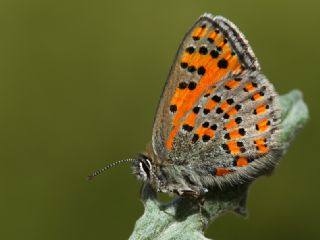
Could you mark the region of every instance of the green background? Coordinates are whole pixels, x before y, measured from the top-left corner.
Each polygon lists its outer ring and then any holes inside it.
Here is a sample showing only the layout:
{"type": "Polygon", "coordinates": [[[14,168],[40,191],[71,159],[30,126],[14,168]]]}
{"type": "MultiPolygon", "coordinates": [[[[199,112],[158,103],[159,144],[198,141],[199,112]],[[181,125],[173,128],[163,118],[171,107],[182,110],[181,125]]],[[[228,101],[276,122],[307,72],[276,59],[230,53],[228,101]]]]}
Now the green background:
{"type": "Polygon", "coordinates": [[[0,239],[126,239],[130,235],[136,219],[142,214],[143,208],[139,198],[139,186],[128,165],[116,168],[92,182],[87,182],[85,178],[88,173],[111,162],[133,156],[144,149],[146,143],[150,141],[153,118],[161,91],[178,46],[185,33],[203,11],[223,15],[235,22],[248,38],[260,61],[264,72],[273,83],[281,95],[295,88],[302,90],[310,110],[311,120],[298,136],[273,176],[259,179],[251,189],[248,203],[250,214],[247,219],[231,214],[226,214],[211,225],[206,235],[219,240],[236,239],[320,239],[319,222],[320,204],[319,181],[319,104],[320,70],[319,63],[320,47],[319,14],[320,2],[315,0],[272,0],[264,1],[250,0],[152,1],[148,0],[124,1],[72,1],[0,0],[0,222],[0,239]]]}

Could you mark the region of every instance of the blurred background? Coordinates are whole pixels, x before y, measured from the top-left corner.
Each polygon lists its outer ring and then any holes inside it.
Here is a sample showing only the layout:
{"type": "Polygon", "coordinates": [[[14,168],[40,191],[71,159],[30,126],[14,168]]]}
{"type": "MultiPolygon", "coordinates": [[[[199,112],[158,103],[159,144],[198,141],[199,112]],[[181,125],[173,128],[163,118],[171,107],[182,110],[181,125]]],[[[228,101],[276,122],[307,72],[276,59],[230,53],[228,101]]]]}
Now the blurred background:
{"type": "Polygon", "coordinates": [[[310,110],[311,119],[305,129],[301,131],[272,177],[258,179],[251,190],[248,202],[250,215],[247,219],[231,214],[226,214],[211,225],[205,236],[219,240],[238,239],[320,239],[319,222],[320,205],[318,148],[320,111],[319,106],[320,69],[318,65],[320,52],[319,12],[320,2],[312,0],[277,0],[259,1],[253,0],[149,1],[145,0],[127,1],[114,1],[100,0],[86,1],[0,0],[0,219],[0,239],[127,239],[133,228],[135,221],[144,211],[139,198],[139,184],[131,173],[128,164],[112,170],[91,182],[86,182],[86,176],[94,170],[114,161],[134,156],[144,149],[146,143],[150,141],[154,114],[171,64],[181,39],[197,18],[204,12],[222,15],[236,23],[249,40],[262,66],[264,72],[273,83],[281,95],[295,88],[302,90],[310,110]]]}

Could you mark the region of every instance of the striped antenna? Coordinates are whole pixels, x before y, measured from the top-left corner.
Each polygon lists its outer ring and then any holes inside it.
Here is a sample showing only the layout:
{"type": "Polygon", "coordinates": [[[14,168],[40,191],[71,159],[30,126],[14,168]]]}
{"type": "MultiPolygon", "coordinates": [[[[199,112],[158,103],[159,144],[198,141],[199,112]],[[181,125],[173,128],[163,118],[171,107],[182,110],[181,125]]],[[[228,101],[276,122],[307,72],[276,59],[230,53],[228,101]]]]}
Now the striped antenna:
{"type": "Polygon", "coordinates": [[[125,160],[120,160],[116,162],[106,165],[105,167],[94,172],[86,178],[89,180],[91,180],[95,177],[99,175],[110,168],[111,168],[119,164],[130,162],[134,161],[135,160],[137,159],[123,159],[125,160]]]}

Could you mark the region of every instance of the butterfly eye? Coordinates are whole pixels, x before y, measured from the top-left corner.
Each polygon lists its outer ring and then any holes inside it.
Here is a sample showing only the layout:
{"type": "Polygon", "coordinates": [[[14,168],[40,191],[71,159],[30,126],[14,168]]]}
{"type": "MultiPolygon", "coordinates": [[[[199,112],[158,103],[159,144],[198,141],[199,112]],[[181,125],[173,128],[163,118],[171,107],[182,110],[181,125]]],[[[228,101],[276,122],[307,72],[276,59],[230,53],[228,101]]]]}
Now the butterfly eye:
{"type": "Polygon", "coordinates": [[[146,158],[144,158],[139,160],[139,165],[141,174],[145,176],[149,179],[150,177],[150,172],[152,168],[152,166],[150,160],[146,158]]]}
{"type": "Polygon", "coordinates": [[[148,168],[146,167],[145,163],[141,162],[139,163],[140,169],[140,171],[141,175],[147,178],[151,177],[150,176],[150,173],[148,168]]]}
{"type": "Polygon", "coordinates": [[[150,169],[151,171],[152,167],[151,163],[149,159],[145,159],[145,162],[148,167],[148,169],[150,169]]]}
{"type": "Polygon", "coordinates": [[[150,177],[150,170],[145,162],[140,162],[140,170],[141,172],[146,174],[149,179],[150,177]]]}

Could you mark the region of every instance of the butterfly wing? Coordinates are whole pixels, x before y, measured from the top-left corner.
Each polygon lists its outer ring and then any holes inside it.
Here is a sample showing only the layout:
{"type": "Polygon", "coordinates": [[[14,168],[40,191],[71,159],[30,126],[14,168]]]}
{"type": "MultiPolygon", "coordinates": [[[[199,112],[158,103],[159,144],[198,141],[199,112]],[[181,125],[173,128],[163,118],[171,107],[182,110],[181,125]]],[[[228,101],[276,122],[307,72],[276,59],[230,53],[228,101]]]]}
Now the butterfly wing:
{"type": "MultiPolygon", "coordinates": [[[[202,97],[213,93],[216,86],[230,74],[240,74],[247,70],[253,71],[261,69],[247,41],[235,25],[226,19],[220,16],[213,16],[209,14],[204,14],[198,20],[184,38],[180,46],[173,64],[168,78],[158,107],[153,130],[152,143],[154,151],[158,158],[163,159],[168,159],[174,156],[176,160],[184,161],[188,159],[177,159],[176,151],[181,150],[180,145],[185,143],[185,137],[194,134],[197,118],[201,109],[197,105],[202,97]]],[[[188,152],[192,157],[191,147],[188,152]]],[[[192,142],[197,142],[194,138],[192,142]]]]}
{"type": "MultiPolygon", "coordinates": [[[[199,98],[193,110],[188,113],[174,140],[172,149],[169,153],[169,159],[178,164],[191,166],[196,169],[205,170],[216,176],[222,176],[233,172],[241,167],[243,172],[249,164],[251,168],[241,174],[245,176],[251,176],[272,169],[275,163],[273,155],[278,153],[279,148],[278,141],[278,128],[280,121],[280,110],[278,100],[278,96],[273,87],[266,77],[258,71],[247,70],[237,74],[231,73],[227,74],[223,79],[199,98]]],[[[231,180],[240,179],[238,178],[232,178],[231,180]]]]}

